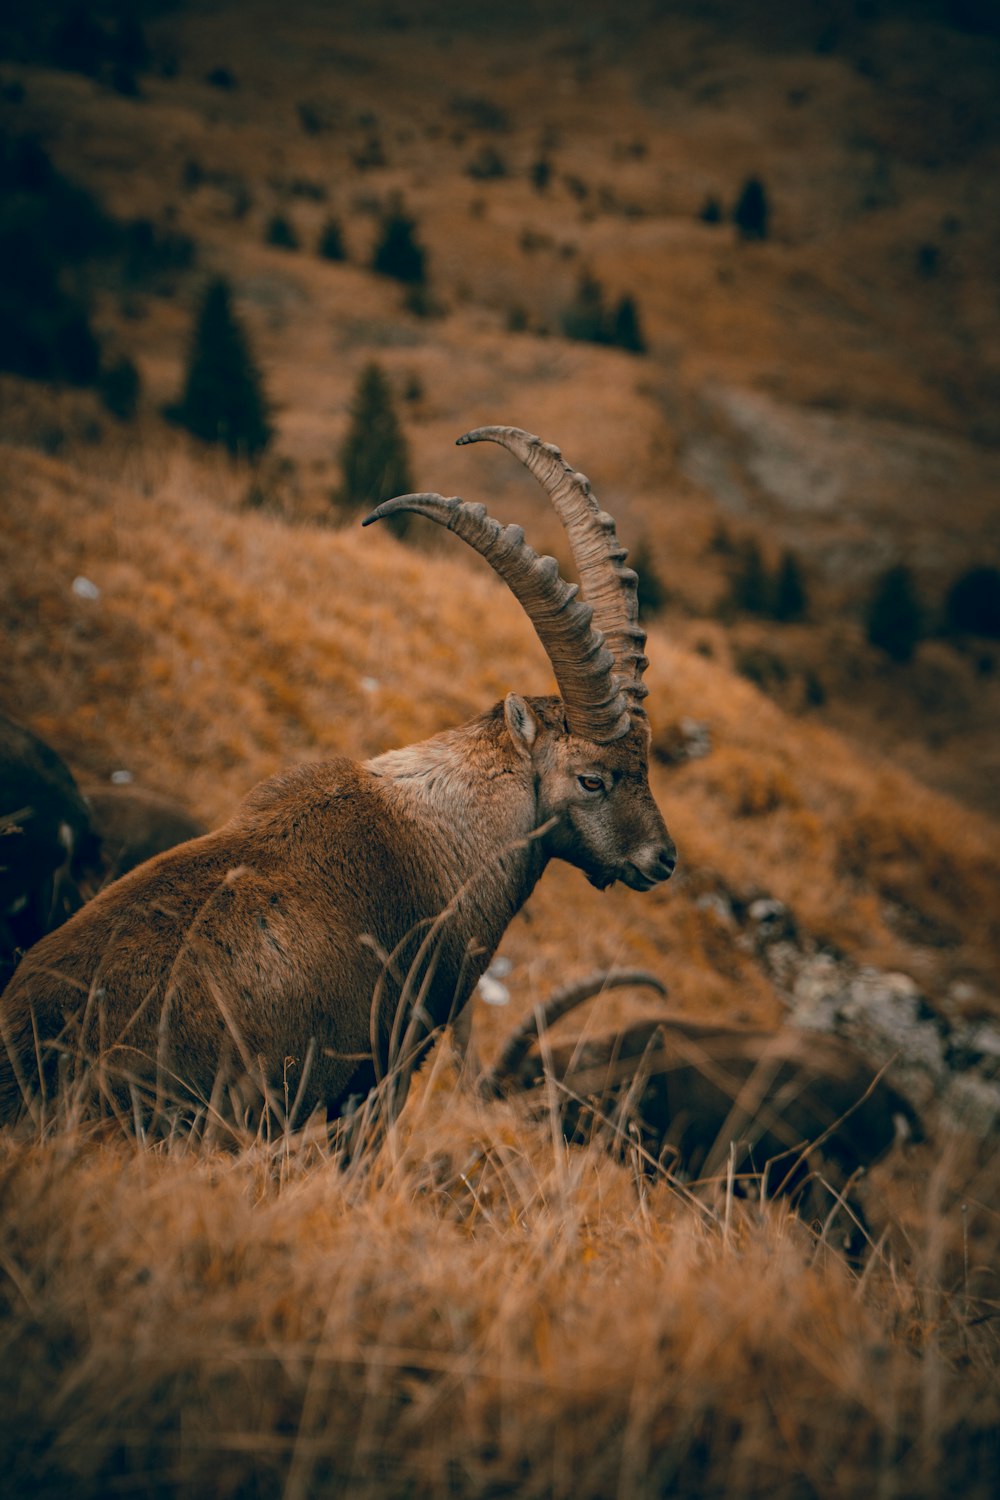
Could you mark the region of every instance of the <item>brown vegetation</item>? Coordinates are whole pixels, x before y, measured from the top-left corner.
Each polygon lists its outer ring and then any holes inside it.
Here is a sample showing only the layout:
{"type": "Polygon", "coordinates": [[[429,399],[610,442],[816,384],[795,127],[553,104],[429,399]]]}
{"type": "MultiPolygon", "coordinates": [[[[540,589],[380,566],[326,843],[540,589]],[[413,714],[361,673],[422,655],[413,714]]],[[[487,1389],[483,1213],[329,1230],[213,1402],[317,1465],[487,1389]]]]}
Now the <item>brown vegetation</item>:
{"type": "Polygon", "coordinates": [[[6,1482],[24,1493],[264,1495],[395,1494],[480,1496],[501,1491],[540,1496],[764,1495],[866,1495],[875,1487],[926,1497],[953,1490],[985,1500],[995,1479],[997,1403],[990,1376],[997,1355],[981,1236],[993,1183],[967,1161],[947,1156],[909,1184],[907,1271],[879,1254],[859,1277],[775,1203],[763,1208],[732,1199],[723,1180],[704,1203],[663,1183],[649,1187],[598,1150],[562,1147],[544,1122],[529,1127],[506,1105],[485,1106],[462,1095],[442,1054],[378,1159],[346,1170],[308,1135],[210,1150],[180,1138],[156,1152],[56,1120],[46,1141],[0,1140],[5,1355],[0,1378],[6,1482]]]}
{"type": "MultiPolygon", "coordinates": [[[[478,499],[567,561],[530,481],[448,447],[460,430],[497,416],[555,437],[614,509],[626,542],[642,537],[671,597],[649,625],[656,792],[681,852],[676,880],[645,897],[591,890],[575,870],[554,868],[506,936],[511,1006],[478,1008],[478,1047],[487,1062],[515,1019],[574,974],[628,962],[666,980],[672,1012],[771,1027],[785,1015],[781,989],[727,909],[780,898],[802,938],[860,964],[912,974],[936,1011],[998,1016],[997,675],[986,648],[925,641],[905,668],[880,660],[865,643],[859,614],[878,570],[902,560],[931,604],[966,567],[996,561],[996,140],[990,124],[995,39],[882,11],[821,40],[808,8],[781,37],[736,5],[724,36],[694,7],[614,20],[597,34],[544,24],[526,50],[520,9],[489,39],[446,2],[449,31],[332,20],[329,6],[252,4],[168,11],[150,24],[141,99],[31,59],[3,64],[2,126],[42,134],[55,162],[124,218],[141,214],[197,241],[197,268],[172,271],[170,289],[97,280],[93,322],[142,375],[135,420],[109,420],[93,393],[0,376],[0,705],[51,742],[84,784],[123,769],[216,826],[256,781],[300,760],[370,756],[460,722],[509,690],[550,691],[542,654],[516,604],[491,576],[414,531],[415,546],[328,522],[353,385],[374,358],[399,396],[415,482],[478,499]],[[265,378],[281,482],[194,444],[158,416],[179,389],[201,277],[226,273],[265,378]],[[721,518],[759,540],[769,569],[790,545],[809,574],[807,621],[720,620],[730,564],[712,545],[721,518]],[[641,308],[646,355],[559,339],[556,330],[583,267],[641,308]],[[368,270],[384,216],[400,200],[416,224],[438,318],[405,311],[399,282],[368,270]],[[262,241],[288,182],[322,185],[292,205],[303,245],[337,218],[350,260],[285,255],[262,241]],[[706,197],[730,205],[750,174],[767,185],[767,240],[738,244],[732,225],[698,221],[706,197]],[[502,121],[505,175],[470,182],[465,170],[502,121]],[[729,668],[752,649],[782,661],[764,691],[729,668]],[[688,717],[704,724],[708,755],[687,758],[688,717]],[[826,697],[801,715],[811,673],[826,697]],[[238,88],[204,84],[224,64],[238,88]]],[[[864,1205],[878,1246],[859,1272],[847,1267],[822,1230],[726,1188],[644,1177],[635,1160],[563,1143],[552,1119],[468,1096],[442,1045],[378,1155],[345,1164],[326,1131],[141,1141],[127,1122],[82,1123],[71,1104],[0,1133],[0,1457],[9,1487],[41,1495],[517,1495],[990,1496],[999,1462],[995,1152],[928,1123],[932,1142],[895,1150],[872,1171],[864,1205]]],[[[594,1005],[601,1032],[650,1014],[649,1003],[625,990],[594,1005]]]]}

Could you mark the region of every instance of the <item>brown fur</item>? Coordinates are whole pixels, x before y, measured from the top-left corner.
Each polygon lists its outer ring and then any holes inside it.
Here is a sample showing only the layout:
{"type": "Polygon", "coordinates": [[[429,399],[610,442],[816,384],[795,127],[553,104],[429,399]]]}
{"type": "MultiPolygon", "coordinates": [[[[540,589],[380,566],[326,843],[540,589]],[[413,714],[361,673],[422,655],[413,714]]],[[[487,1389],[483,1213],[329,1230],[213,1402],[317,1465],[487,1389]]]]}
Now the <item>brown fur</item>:
{"type": "Polygon", "coordinates": [[[71,874],[72,859],[83,856],[90,843],[89,809],[68,767],[51,747],[26,727],[0,714],[0,987],[13,970],[19,951],[32,945],[80,905],[82,899],[71,874]]]}
{"type": "Polygon", "coordinates": [[[565,732],[560,700],[509,698],[462,727],[360,765],[342,759],[298,768],[258,785],[226,826],[149,861],[108,888],[28,954],[0,1002],[0,1114],[16,1109],[21,1093],[37,1085],[36,1055],[41,1045],[46,1087],[52,1087],[58,1055],[100,1060],[95,1077],[132,1082],[159,1094],[207,1103],[222,1081],[241,1079],[281,1100],[336,1109],[392,1066],[400,1067],[400,1098],[413,1063],[433,1030],[461,1010],[512,918],[553,856],[575,862],[597,886],[619,879],[641,890],[670,875],[675,856],[645,777],[648,730],[640,714],[626,736],[612,745],[593,745],[565,732]],[[585,794],[577,779],[582,773],[603,779],[602,795],[585,794]]]}
{"type": "Polygon", "coordinates": [[[22,953],[56,928],[104,886],[151,857],[205,832],[205,827],[172,800],[129,785],[80,790],[69,768],[48,744],[24,726],[0,714],[0,991],[15,969],[22,953]]]}
{"type": "Polygon", "coordinates": [[[133,785],[86,787],[85,795],[90,815],[90,826],[100,843],[98,871],[83,869],[77,879],[85,893],[89,895],[154,856],[207,832],[207,827],[180,805],[168,798],[133,785]]]}
{"type": "MultiPolygon", "coordinates": [[[[585,1139],[597,1128],[618,1143],[640,1141],[650,1166],[657,1161],[691,1179],[725,1180],[731,1166],[737,1190],[758,1178],[767,1197],[782,1193],[801,1201],[806,1215],[825,1217],[852,1179],[884,1155],[896,1140],[900,1121],[914,1137],[921,1132],[911,1107],[858,1052],[838,1039],[790,1028],[773,1031],[730,1028],[692,1022],[648,1020],[591,1040],[564,1043],[530,1054],[520,1051],[513,1071],[488,1077],[489,1092],[531,1092],[554,1080],[563,1129],[569,1139],[585,1139]]],[[[852,1203],[851,1214],[863,1226],[860,1208],[852,1203]]]]}

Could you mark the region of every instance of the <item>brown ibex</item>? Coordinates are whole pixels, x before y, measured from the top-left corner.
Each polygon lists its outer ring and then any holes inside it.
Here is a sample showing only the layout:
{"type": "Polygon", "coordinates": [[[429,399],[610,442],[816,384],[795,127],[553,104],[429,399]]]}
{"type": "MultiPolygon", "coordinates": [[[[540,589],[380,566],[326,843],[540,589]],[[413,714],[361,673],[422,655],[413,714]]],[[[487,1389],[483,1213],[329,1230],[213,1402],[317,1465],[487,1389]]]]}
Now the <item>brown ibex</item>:
{"type": "MultiPolygon", "coordinates": [[[[584,1140],[595,1132],[616,1145],[640,1143],[647,1166],[661,1164],[689,1179],[725,1181],[731,1170],[737,1192],[751,1183],[769,1196],[787,1194],[810,1217],[827,1215],[855,1176],[881,1158],[895,1142],[900,1126],[911,1139],[922,1133],[912,1107],[859,1052],[837,1038],[789,1027],[772,1030],[727,1027],[675,1018],[640,1020],[609,1034],[548,1045],[547,1032],[556,1021],[595,993],[621,985],[663,987],[653,976],[638,971],[610,971],[565,986],[528,1017],[505,1042],[493,1067],[480,1079],[480,1092],[487,1097],[536,1093],[551,1080],[563,1130],[569,1140],[584,1140]],[[547,1038],[544,1049],[532,1050],[540,1036],[547,1038]]],[[[864,1221],[857,1203],[849,1209],[860,1229],[864,1221]]]]}
{"type": "Polygon", "coordinates": [[[207,826],[172,799],[134,785],[85,786],[85,798],[89,810],[91,830],[100,844],[96,871],[90,854],[90,868],[75,869],[82,893],[88,896],[155,856],[208,832],[207,826]]]}
{"type": "Polygon", "coordinates": [[[0,991],[10,977],[21,954],[62,923],[100,889],[145,860],[208,830],[173,800],[128,784],[81,789],[68,766],[49,744],[25,726],[0,713],[0,991]]]}
{"type": "Polygon", "coordinates": [[[80,906],[82,899],[72,873],[73,862],[89,868],[95,855],[90,827],[90,811],[67,765],[47,743],[25,726],[0,713],[0,989],[13,970],[19,950],[27,949],[80,906]]]}
{"type": "Polygon", "coordinates": [[[408,495],[380,504],[364,524],[409,510],[451,529],[487,560],[520,601],[547,653],[561,696],[524,699],[515,693],[467,724],[360,764],[344,759],[300,766],[258,785],[225,826],[148,862],[115,883],[26,957],[0,1004],[0,1115],[37,1087],[37,1054],[100,1059],[92,1076],[208,1105],[226,1076],[272,1100],[293,1099],[302,1112],[321,1104],[333,1112],[394,1069],[397,1104],[428,1037],[463,1008],[513,917],[553,857],[569,861],[600,889],[618,881],[642,892],[671,876],[676,854],[648,785],[644,635],[638,623],[636,573],[625,567],[613,520],[599,508],[585,477],[570,470],[557,450],[514,427],[486,427],[463,435],[459,444],[489,439],[510,449],[542,483],[566,529],[584,592],[560,578],[556,561],[533,552],[519,527],[501,527],[481,506],[433,494],[408,495]]]}

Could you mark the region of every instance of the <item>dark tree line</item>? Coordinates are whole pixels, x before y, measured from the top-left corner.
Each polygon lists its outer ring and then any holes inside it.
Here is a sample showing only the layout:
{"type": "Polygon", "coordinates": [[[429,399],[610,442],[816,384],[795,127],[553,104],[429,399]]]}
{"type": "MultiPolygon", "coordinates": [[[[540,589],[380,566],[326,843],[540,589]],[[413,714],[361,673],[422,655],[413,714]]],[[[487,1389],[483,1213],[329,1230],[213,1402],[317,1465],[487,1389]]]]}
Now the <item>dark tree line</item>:
{"type": "MultiPolygon", "coordinates": [[[[756,539],[750,537],[735,546],[731,568],[727,607],[745,613],[771,618],[784,623],[793,623],[804,619],[808,612],[807,586],[800,562],[793,551],[785,549],[775,569],[768,568],[756,539]]],[[[721,545],[727,551],[731,545],[726,539],[721,545]]]]}
{"type": "Polygon", "coordinates": [[[624,295],[612,306],[606,305],[604,289],[600,281],[586,272],[579,279],[574,299],[564,311],[561,320],[563,334],[568,338],[621,348],[633,353],[644,353],[646,348],[637,306],[632,295],[624,295]]]}
{"type": "Polygon", "coordinates": [[[949,586],[939,611],[929,610],[920,599],[912,573],[905,565],[898,564],[889,568],[876,579],[864,613],[868,640],[897,662],[904,663],[912,658],[921,640],[935,633],[947,638],[976,637],[1000,640],[1000,569],[991,565],[980,565],[964,571],[949,586]]]}

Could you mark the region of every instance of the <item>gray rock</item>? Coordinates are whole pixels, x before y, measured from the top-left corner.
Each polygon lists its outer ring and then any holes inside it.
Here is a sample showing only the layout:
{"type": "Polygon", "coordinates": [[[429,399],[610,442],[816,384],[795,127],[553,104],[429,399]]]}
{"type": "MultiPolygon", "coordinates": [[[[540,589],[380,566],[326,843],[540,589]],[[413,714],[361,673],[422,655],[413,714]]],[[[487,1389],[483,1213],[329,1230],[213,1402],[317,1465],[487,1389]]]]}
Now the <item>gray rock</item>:
{"type": "Polygon", "coordinates": [[[708,724],[685,716],[680,722],[680,728],[683,739],[683,744],[687,759],[692,760],[703,758],[709,755],[711,748],[710,728],[708,724]]]}
{"type": "Polygon", "coordinates": [[[942,1114],[945,1121],[952,1126],[984,1136],[1000,1130],[1000,1086],[994,1081],[985,1079],[976,1072],[952,1074],[941,1098],[942,1114]]]}
{"type": "Polygon", "coordinates": [[[723,895],[715,892],[707,892],[698,896],[695,901],[695,906],[700,910],[712,912],[722,925],[730,928],[735,925],[735,919],[732,907],[723,895]]]}
{"type": "Polygon", "coordinates": [[[792,1025],[838,1035],[869,1056],[876,1067],[884,1067],[890,1080],[921,1113],[935,1107],[943,1124],[984,1134],[1000,1130],[1000,1029],[988,1023],[953,1027],[921,992],[911,975],[857,967],[830,954],[804,955],[796,968],[785,944],[776,944],[765,950],[771,973],[786,997],[792,1025]]]}

